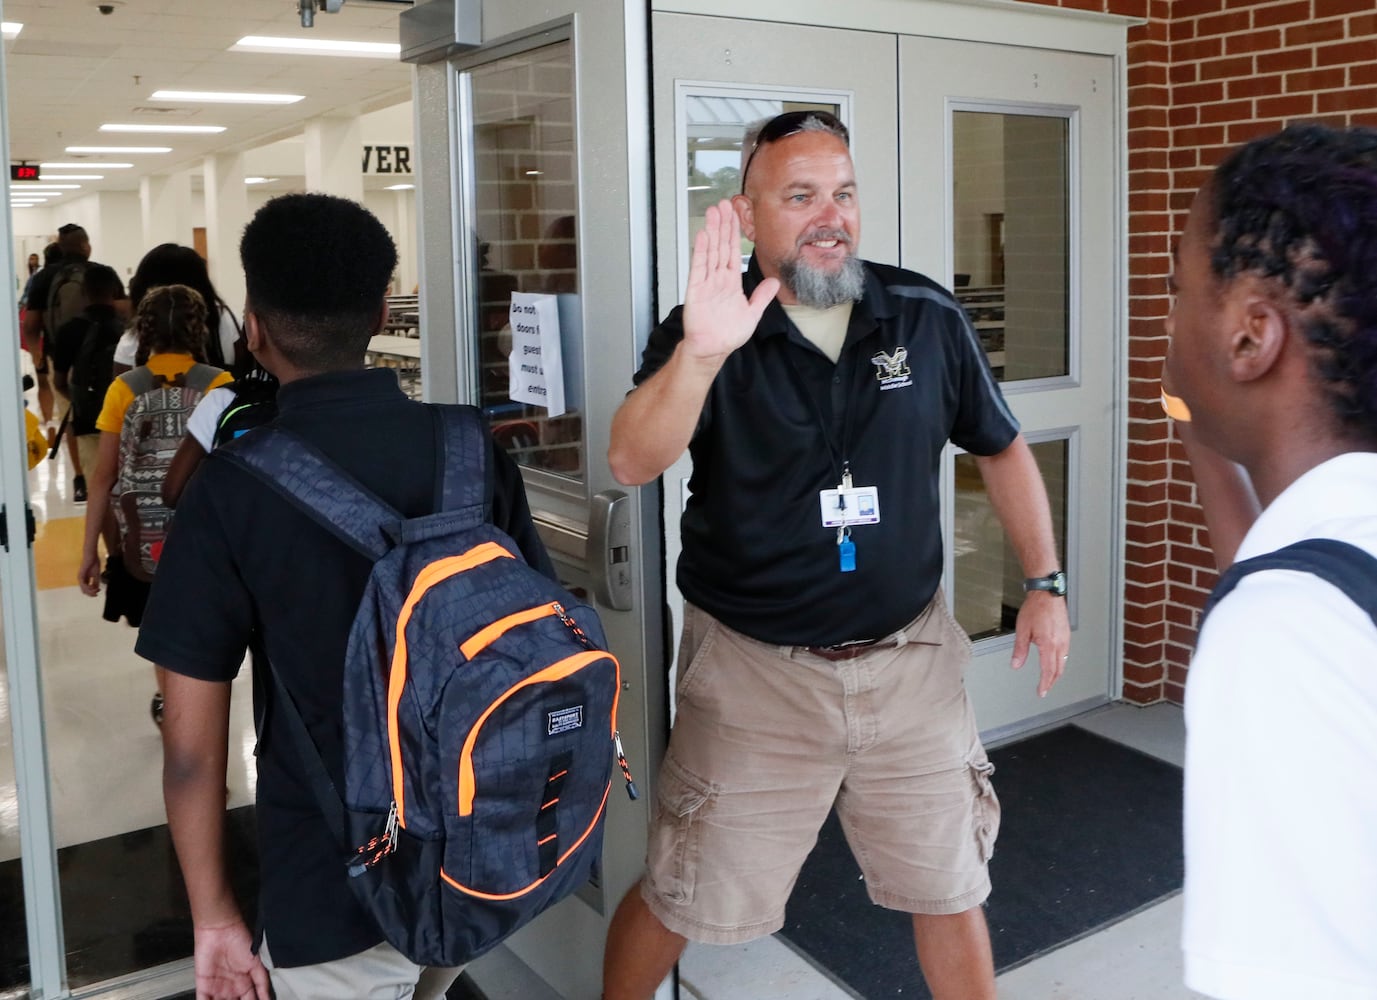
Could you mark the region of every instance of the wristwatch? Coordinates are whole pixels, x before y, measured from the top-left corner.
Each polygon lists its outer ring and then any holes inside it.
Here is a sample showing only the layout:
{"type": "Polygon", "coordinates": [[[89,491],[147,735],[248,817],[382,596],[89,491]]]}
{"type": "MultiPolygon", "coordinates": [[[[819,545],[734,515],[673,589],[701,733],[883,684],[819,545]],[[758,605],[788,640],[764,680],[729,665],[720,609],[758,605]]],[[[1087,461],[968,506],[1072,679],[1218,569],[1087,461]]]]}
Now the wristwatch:
{"type": "Polygon", "coordinates": [[[1023,588],[1025,592],[1038,590],[1049,592],[1055,596],[1066,597],[1068,590],[1067,576],[1064,571],[1058,570],[1047,576],[1043,577],[1024,579],[1023,588]]]}

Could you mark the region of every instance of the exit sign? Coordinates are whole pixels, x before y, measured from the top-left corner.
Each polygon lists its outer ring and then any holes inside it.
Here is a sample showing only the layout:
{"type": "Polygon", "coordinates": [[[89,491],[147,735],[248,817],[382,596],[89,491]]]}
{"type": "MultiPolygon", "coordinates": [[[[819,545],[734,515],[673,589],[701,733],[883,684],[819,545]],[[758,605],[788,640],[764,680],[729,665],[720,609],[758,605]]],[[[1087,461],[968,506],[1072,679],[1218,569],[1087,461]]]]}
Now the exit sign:
{"type": "Polygon", "coordinates": [[[40,171],[38,166],[27,164],[11,165],[11,181],[32,181],[40,179],[40,171]]]}

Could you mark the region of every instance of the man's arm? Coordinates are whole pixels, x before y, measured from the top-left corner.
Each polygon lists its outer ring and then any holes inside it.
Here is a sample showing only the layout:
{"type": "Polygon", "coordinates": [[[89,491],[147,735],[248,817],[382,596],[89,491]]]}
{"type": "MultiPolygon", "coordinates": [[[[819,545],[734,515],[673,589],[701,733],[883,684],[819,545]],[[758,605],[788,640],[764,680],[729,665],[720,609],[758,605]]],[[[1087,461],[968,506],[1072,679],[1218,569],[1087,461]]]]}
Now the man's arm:
{"type": "MultiPolygon", "coordinates": [[[[992,456],[975,456],[990,502],[1015,550],[1026,577],[1042,577],[1060,569],[1045,486],[1030,448],[1020,433],[1006,449],[992,456]]],[[[1066,599],[1044,591],[1028,591],[1016,621],[1016,639],[1010,666],[1018,670],[1026,661],[1031,643],[1038,647],[1041,671],[1038,694],[1044,698],[1062,674],[1069,649],[1070,631],[1066,599]]]]}
{"type": "Polygon", "coordinates": [[[763,312],[778,290],[778,280],[767,277],[747,300],[741,286],[739,221],[729,201],[708,208],[705,228],[696,235],[684,308],[684,337],[664,367],[629,395],[613,419],[608,460],[615,479],[626,485],[640,485],[653,480],[681,456],[691,440],[710,387],[728,356],[750,338],[763,312]]]}
{"type": "Polygon", "coordinates": [[[252,950],[252,938],[237,905],[227,873],[223,836],[225,815],[230,693],[230,683],[199,680],[159,668],[165,702],[162,735],[164,747],[163,785],[168,823],[190,901],[194,930],[194,961],[198,1000],[235,1000],[248,996],[269,1000],[268,973],[252,950]]]}

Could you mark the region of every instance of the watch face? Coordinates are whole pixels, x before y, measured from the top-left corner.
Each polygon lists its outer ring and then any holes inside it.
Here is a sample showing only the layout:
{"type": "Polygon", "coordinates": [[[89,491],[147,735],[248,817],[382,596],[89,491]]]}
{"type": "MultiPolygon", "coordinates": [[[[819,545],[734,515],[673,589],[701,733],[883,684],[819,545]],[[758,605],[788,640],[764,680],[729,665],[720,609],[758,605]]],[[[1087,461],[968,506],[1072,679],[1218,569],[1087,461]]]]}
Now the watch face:
{"type": "Polygon", "coordinates": [[[1025,581],[1025,590],[1040,590],[1047,591],[1057,596],[1066,596],[1068,589],[1065,571],[1058,571],[1046,577],[1032,579],[1025,581]]]}

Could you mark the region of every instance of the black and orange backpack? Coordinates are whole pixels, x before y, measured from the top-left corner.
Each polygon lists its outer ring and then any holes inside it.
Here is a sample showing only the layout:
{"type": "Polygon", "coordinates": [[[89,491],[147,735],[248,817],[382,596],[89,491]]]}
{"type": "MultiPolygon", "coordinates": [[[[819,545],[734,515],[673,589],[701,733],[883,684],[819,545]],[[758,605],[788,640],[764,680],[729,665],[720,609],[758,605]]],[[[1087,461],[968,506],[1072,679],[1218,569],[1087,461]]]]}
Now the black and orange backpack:
{"type": "Polygon", "coordinates": [[[616,761],[621,763],[629,794],[636,797],[616,733],[620,673],[594,610],[524,562],[515,543],[491,523],[486,481],[487,436],[477,409],[465,406],[432,406],[445,446],[444,500],[438,513],[406,520],[305,442],[273,423],[257,429],[216,451],[253,472],[327,529],[375,561],[350,633],[344,679],[344,790],[339,796],[280,677],[275,685],[322,808],[345,848],[341,861],[353,889],[391,944],[421,966],[458,966],[472,960],[586,882],[601,852],[603,821],[616,761]]]}

